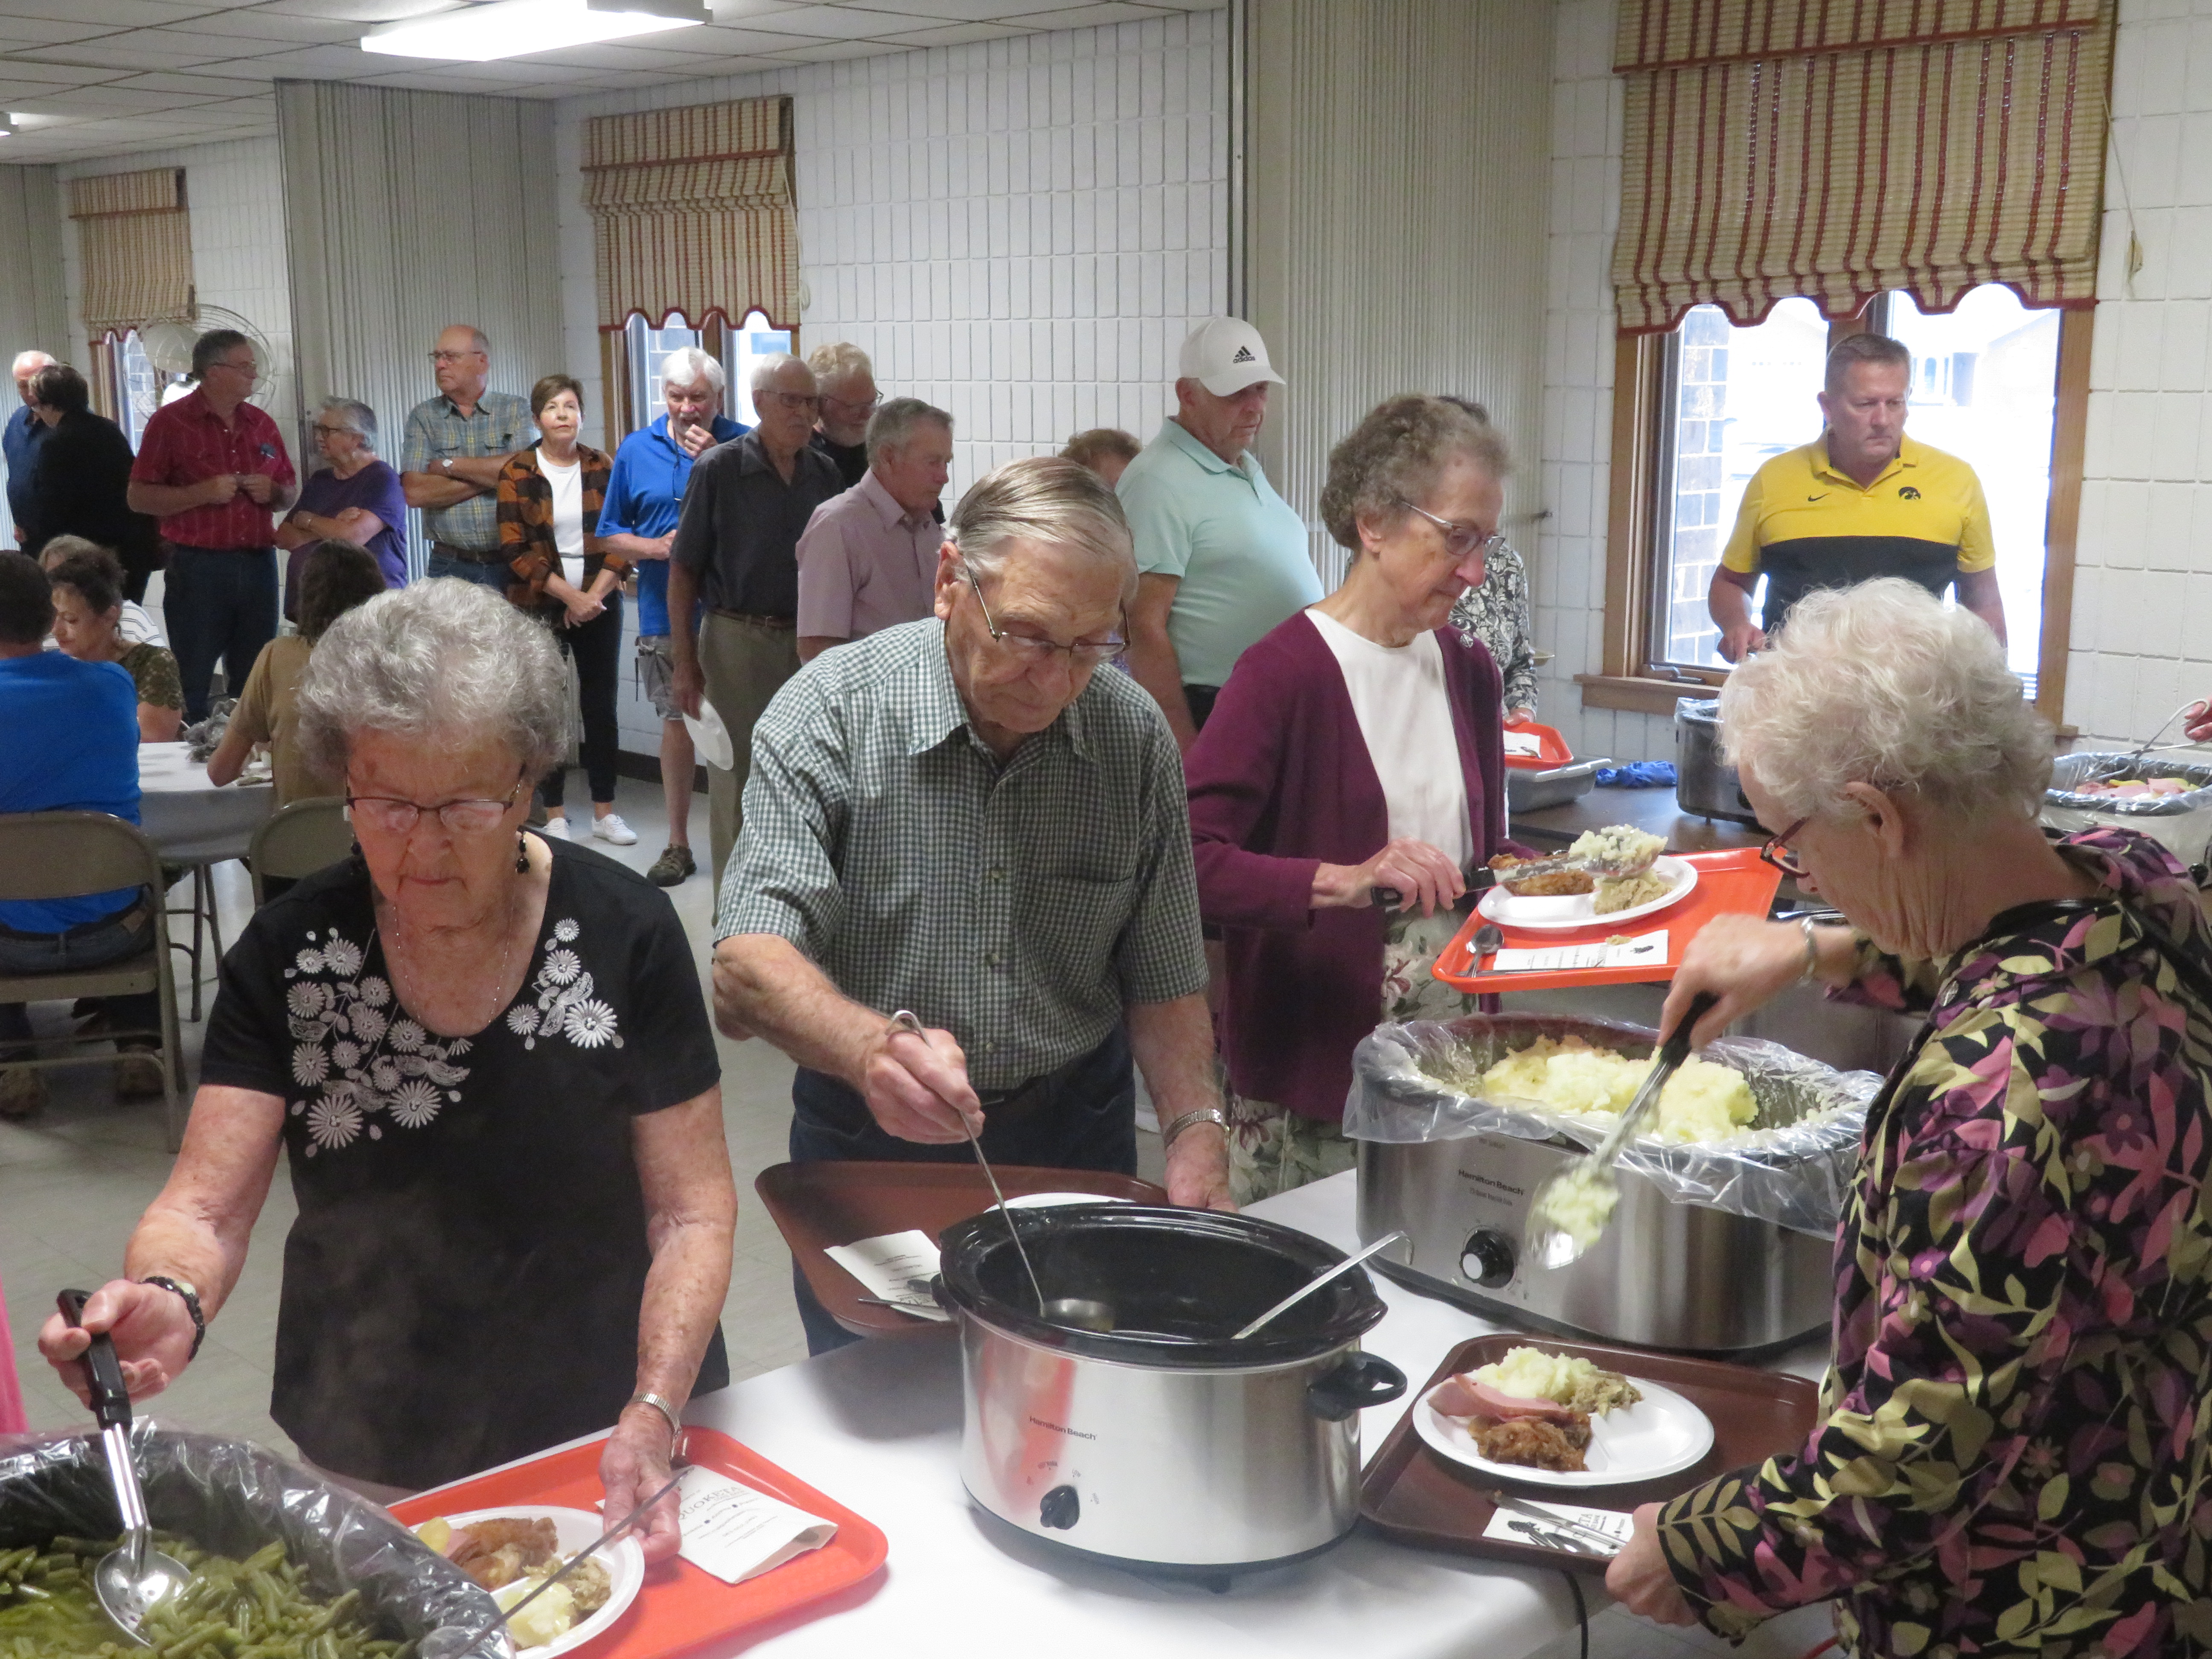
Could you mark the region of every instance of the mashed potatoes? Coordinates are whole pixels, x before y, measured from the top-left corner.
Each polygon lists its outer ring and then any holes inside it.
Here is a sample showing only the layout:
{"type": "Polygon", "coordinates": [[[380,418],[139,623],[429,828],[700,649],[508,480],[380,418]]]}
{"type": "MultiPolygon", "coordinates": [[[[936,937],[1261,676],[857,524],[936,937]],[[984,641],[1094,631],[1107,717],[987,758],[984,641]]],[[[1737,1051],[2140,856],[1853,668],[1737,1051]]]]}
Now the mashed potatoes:
{"type": "Polygon", "coordinates": [[[1568,857],[1578,860],[1589,860],[1630,871],[1647,869],[1665,848],[1663,838],[1627,825],[1616,825],[1583,833],[1568,848],[1568,857]]]}
{"type": "MultiPolygon", "coordinates": [[[[1629,1059],[1571,1036],[1559,1040],[1545,1038],[1497,1063],[1483,1074],[1479,1090],[1486,1097],[1526,1102],[1550,1113],[1564,1115],[1613,1115],[1625,1111],[1650,1071],[1650,1060],[1629,1059]]],[[[1686,1061],[1664,1089],[1645,1132],[1668,1143],[1723,1141],[1754,1121],[1758,1110],[1746,1079],[1733,1069],[1694,1057],[1686,1061]]]]}
{"type": "Polygon", "coordinates": [[[1540,1241],[1532,1251],[1532,1259],[1545,1267],[1563,1267],[1587,1252],[1602,1233],[1620,1197],[1617,1182],[1601,1179],[1588,1160],[1583,1160],[1540,1190],[1530,1218],[1529,1233],[1540,1241]],[[1559,1253],[1556,1240],[1546,1234],[1548,1228],[1572,1242],[1572,1252],[1559,1253]]]}
{"type": "Polygon", "coordinates": [[[1596,882],[1593,903],[1593,913],[1602,915],[1623,911],[1666,898],[1674,890],[1674,880],[1653,870],[1647,870],[1632,876],[1601,878],[1596,882]]]}
{"type": "Polygon", "coordinates": [[[1602,1370],[1586,1358],[1553,1354],[1530,1346],[1511,1348],[1501,1361],[1478,1369],[1471,1375],[1502,1392],[1525,1400],[1551,1400],[1561,1405],[1595,1414],[1637,1404],[1641,1393],[1620,1374],[1602,1370]]]}

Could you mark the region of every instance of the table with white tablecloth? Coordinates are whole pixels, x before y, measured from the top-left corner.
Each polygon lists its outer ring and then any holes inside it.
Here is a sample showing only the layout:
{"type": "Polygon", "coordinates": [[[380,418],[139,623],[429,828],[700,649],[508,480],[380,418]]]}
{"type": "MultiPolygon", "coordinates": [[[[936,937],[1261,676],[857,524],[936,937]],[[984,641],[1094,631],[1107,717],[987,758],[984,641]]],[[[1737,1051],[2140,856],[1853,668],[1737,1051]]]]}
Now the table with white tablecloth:
{"type": "MultiPolygon", "coordinates": [[[[921,1659],[970,1659],[977,1653],[1043,1652],[1056,1659],[1516,1659],[1576,1628],[1575,1601],[1561,1573],[1396,1546],[1361,1529],[1324,1553],[1292,1566],[1238,1576],[1225,1592],[1152,1579],[1077,1558],[980,1516],[963,1492],[956,1465],[963,1410],[958,1343],[951,1331],[866,1342],[752,1378],[693,1401],[685,1419],[723,1431],[878,1525],[890,1543],[884,1577],[776,1624],[698,1650],[702,1659],[725,1659],[741,1651],[772,1659],[842,1659],[854,1653],[895,1652],[921,1659]]],[[[1418,1386],[1457,1342],[1504,1328],[1376,1276],[1389,1313],[1363,1344],[1396,1364],[1418,1386]]],[[[1355,1176],[1350,1172],[1253,1206],[1251,1213],[1299,1228],[1346,1249],[1356,1248],[1355,1176]]],[[[1373,1457],[1411,1399],[1362,1413],[1362,1455],[1373,1457]]],[[[1808,1340],[1769,1364],[1814,1376],[1825,1366],[1826,1340],[1808,1340]]],[[[1583,1580],[1592,1611],[1605,1601],[1595,1579],[1583,1580]]]]}
{"type": "Polygon", "coordinates": [[[143,743],[138,747],[142,829],[167,861],[203,865],[245,856],[256,830],[274,808],[273,783],[240,781],[219,787],[208,780],[205,762],[193,759],[185,742],[143,743]]]}

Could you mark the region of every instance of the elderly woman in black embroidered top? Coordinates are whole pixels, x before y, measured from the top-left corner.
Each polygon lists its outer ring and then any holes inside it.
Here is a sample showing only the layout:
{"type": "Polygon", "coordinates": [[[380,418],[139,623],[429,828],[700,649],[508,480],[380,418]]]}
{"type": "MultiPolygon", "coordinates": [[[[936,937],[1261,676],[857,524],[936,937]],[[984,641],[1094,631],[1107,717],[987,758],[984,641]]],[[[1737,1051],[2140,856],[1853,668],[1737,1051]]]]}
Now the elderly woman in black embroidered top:
{"type": "MultiPolygon", "coordinates": [[[[88,1303],[84,1329],[112,1328],[134,1395],[153,1395],[178,1376],[235,1281],[280,1149],[288,1155],[301,1214],[286,1244],[271,1413],[313,1462],[373,1496],[389,1498],[614,1424],[601,1470],[613,1513],[665,1477],[676,1414],[690,1392],[727,1382],[717,1316],[725,1296],[736,1203],[722,1133],[717,1061],[692,957],[668,899],[639,876],[587,848],[523,832],[533,783],[563,754],[568,726],[564,674],[546,632],[487,588],[442,579],[384,594],[340,619],[320,639],[299,692],[301,743],[320,772],[344,779],[360,852],[261,908],[225,960],[189,1131],[173,1174],[130,1239],[125,1272],[88,1303]]],[[[88,1337],[54,1319],[40,1341],[67,1378],[88,1337]]],[[[673,1551],[677,1522],[670,1503],[653,1522],[648,1554],[673,1551]]]]}

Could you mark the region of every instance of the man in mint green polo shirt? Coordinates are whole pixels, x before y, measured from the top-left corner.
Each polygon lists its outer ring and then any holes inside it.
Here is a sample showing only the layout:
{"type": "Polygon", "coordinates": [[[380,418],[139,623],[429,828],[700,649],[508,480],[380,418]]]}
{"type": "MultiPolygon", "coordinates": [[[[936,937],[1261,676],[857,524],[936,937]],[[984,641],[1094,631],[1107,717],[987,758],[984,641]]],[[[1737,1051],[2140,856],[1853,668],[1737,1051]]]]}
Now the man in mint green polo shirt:
{"type": "Polygon", "coordinates": [[[1241,319],[1221,316],[1200,324],[1182,345],[1176,387],[1179,409],[1121,475],[1116,490],[1133,532],[1140,575],[1138,596],[1129,615],[1127,660],[1130,672],[1158,700],[1181,747],[1188,750],[1240,654],[1266,634],[1323,596],[1303,522],[1275,493],[1249,447],[1264,422],[1270,386],[1285,384],[1273,370],[1259,331],[1241,319]]]}

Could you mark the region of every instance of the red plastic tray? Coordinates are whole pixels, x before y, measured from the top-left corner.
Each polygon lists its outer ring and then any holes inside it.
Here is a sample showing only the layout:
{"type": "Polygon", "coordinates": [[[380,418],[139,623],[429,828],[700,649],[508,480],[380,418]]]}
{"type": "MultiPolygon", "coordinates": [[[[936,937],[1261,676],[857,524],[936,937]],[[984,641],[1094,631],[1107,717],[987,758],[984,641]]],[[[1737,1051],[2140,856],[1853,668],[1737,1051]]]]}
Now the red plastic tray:
{"type": "Polygon", "coordinates": [[[1766,916],[1780,884],[1780,872],[1761,860],[1758,848],[1677,855],[1698,871],[1698,882],[1690,896],[1674,908],[1623,924],[1607,918],[1575,929],[1537,930],[1502,926],[1505,948],[1540,948],[1595,942],[1625,931],[1642,934],[1664,926],[1669,936],[1666,963],[1631,967],[1499,973],[1482,971],[1472,949],[1472,938],[1486,919],[1473,912],[1431,968],[1433,978],[1465,993],[1528,991],[1671,980],[1692,939],[1714,916],[1731,913],[1766,916]]]}
{"type": "Polygon", "coordinates": [[[1536,734],[1540,741],[1540,755],[1533,757],[1506,754],[1503,763],[1509,769],[1531,770],[1547,770],[1571,763],[1574,757],[1570,747],[1557,729],[1533,722],[1506,723],[1503,729],[1509,732],[1536,734]]]}
{"type": "MultiPolygon", "coordinates": [[[[696,1653],[744,1630],[856,1586],[879,1571],[887,1555],[887,1540],[879,1528],[717,1431],[694,1427],[685,1431],[689,1461],[715,1470],[836,1524],[839,1529],[830,1543],[744,1583],[731,1586],[679,1557],[651,1569],[636,1599],[617,1623],[575,1653],[591,1659],[674,1659],[696,1653]]],[[[394,1504],[392,1513],[409,1526],[434,1516],[488,1508],[543,1504],[593,1510],[604,1495],[598,1474],[603,1438],[394,1504]]]]}

